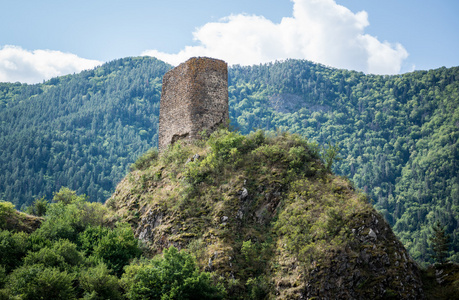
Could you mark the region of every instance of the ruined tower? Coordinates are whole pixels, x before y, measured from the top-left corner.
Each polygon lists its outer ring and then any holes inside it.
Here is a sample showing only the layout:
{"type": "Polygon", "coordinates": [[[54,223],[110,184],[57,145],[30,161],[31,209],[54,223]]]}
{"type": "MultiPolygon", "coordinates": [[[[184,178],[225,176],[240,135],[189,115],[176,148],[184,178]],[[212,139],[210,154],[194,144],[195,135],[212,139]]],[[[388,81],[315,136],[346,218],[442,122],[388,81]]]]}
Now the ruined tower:
{"type": "Polygon", "coordinates": [[[221,124],[225,124],[229,118],[228,97],[228,80],[227,65],[225,61],[204,57],[192,58],[166,73],[163,78],[162,91],[160,103],[159,134],[159,149],[162,150],[179,139],[191,140],[199,138],[199,133],[205,130],[209,133],[221,124]]]}

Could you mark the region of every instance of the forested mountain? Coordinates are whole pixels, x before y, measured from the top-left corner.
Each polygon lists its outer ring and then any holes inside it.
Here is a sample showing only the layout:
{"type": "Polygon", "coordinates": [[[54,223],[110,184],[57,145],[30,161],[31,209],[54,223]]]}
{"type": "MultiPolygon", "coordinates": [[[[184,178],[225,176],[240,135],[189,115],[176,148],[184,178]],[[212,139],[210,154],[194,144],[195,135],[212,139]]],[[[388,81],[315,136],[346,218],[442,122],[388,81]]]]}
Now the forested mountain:
{"type": "Polygon", "coordinates": [[[0,198],[13,202],[19,208],[23,205],[29,205],[35,198],[44,196],[49,199],[62,185],[75,190],[81,194],[85,193],[94,201],[102,202],[109,197],[118,181],[126,175],[127,166],[156,143],[162,76],[171,66],[152,58],[128,58],[108,63],[96,69],[77,74],[51,79],[41,85],[0,84],[0,150],[0,198]]]}
{"type": "Polygon", "coordinates": [[[395,76],[377,76],[343,70],[331,69],[305,61],[290,60],[282,63],[252,67],[235,67],[230,72],[230,117],[241,132],[246,133],[253,128],[281,129],[296,132],[323,145],[328,143],[340,145],[342,160],[336,163],[334,171],[347,176],[360,188],[370,195],[376,207],[392,225],[394,230],[416,260],[429,261],[429,254],[427,241],[431,231],[431,226],[437,221],[447,226],[452,238],[454,260],[458,262],[459,238],[459,139],[459,68],[444,68],[427,71],[421,71],[395,76]]]}
{"type": "MultiPolygon", "coordinates": [[[[358,72],[335,69],[305,61],[287,59],[287,61],[249,67],[233,66],[229,70],[230,117],[233,127],[245,134],[256,128],[296,132],[322,145],[340,145],[342,160],[335,163],[334,172],[350,177],[356,186],[370,195],[376,207],[390,223],[413,257],[420,262],[430,261],[429,238],[434,222],[440,221],[451,235],[452,246],[450,253],[453,260],[458,261],[459,239],[459,181],[458,177],[459,97],[459,68],[444,68],[392,76],[366,75],[358,72]]],[[[161,79],[170,66],[152,58],[128,58],[111,62],[93,70],[54,79],[39,85],[0,84],[0,197],[21,207],[42,196],[49,197],[62,186],[68,186],[80,193],[85,193],[94,201],[103,201],[109,196],[117,182],[126,174],[127,168],[140,154],[157,145],[157,133],[161,79]]]]}

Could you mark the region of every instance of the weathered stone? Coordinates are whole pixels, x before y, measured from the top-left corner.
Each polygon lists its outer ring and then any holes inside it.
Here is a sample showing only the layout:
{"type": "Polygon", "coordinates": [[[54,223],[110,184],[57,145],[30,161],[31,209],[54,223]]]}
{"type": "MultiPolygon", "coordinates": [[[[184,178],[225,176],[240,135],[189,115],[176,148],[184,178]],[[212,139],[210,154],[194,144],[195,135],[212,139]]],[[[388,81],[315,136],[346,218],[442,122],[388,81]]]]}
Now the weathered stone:
{"type": "Polygon", "coordinates": [[[241,192],[240,199],[241,200],[245,200],[248,196],[248,192],[246,188],[243,188],[241,192]]]}
{"type": "Polygon", "coordinates": [[[368,236],[374,239],[377,239],[377,235],[376,235],[375,231],[372,231],[374,230],[370,228],[370,230],[368,234],[368,236]]]}
{"type": "Polygon", "coordinates": [[[191,162],[193,162],[199,160],[200,156],[199,154],[196,154],[192,157],[187,159],[186,163],[184,164],[187,164],[191,162]]]}
{"type": "Polygon", "coordinates": [[[201,57],[197,58],[192,58],[166,73],[163,78],[162,93],[160,102],[159,139],[159,149],[161,150],[180,139],[184,139],[188,141],[200,138],[200,133],[203,131],[210,133],[221,124],[225,124],[229,119],[228,96],[228,81],[227,65],[224,61],[210,58],[201,57]]]}

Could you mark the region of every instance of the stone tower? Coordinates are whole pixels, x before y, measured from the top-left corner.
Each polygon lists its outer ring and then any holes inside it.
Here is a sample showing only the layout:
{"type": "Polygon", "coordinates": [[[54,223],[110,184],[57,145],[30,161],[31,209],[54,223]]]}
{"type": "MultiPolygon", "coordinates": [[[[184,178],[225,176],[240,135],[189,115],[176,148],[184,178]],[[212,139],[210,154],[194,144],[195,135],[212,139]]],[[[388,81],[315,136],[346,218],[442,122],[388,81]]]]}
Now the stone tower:
{"type": "Polygon", "coordinates": [[[225,124],[229,118],[228,95],[228,80],[227,65],[225,61],[204,57],[191,58],[165,74],[163,78],[162,91],[160,103],[159,134],[159,149],[163,150],[169,145],[180,139],[191,140],[199,138],[199,133],[205,130],[209,133],[215,129],[221,124],[225,124]]]}

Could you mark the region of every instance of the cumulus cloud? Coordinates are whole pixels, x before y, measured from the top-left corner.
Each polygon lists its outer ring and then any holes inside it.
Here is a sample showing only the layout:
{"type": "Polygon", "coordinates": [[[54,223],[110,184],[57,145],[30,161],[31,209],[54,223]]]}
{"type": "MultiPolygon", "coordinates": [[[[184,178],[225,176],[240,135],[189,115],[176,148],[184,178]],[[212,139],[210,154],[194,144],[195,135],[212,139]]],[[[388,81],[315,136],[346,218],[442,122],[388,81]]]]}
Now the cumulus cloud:
{"type": "Polygon", "coordinates": [[[280,23],[275,23],[261,16],[239,14],[229,16],[217,22],[208,23],[198,29],[193,33],[194,39],[198,42],[198,46],[188,46],[176,54],[165,53],[155,50],[147,50],[141,54],[146,55],[151,55],[170,63],[176,65],[192,56],[209,56],[224,59],[230,64],[250,65],[291,58],[306,59],[334,67],[350,69],[377,74],[395,74],[400,72],[402,62],[407,58],[408,53],[402,45],[398,43],[392,44],[386,41],[381,42],[375,37],[365,33],[365,28],[369,25],[368,14],[364,11],[354,13],[345,7],[337,4],[334,0],[293,0],[293,15],[282,19],[280,23]]]}
{"type": "Polygon", "coordinates": [[[90,69],[102,63],[103,62],[81,58],[74,54],[57,51],[47,50],[39,50],[29,51],[17,46],[7,46],[0,48],[0,82],[11,82],[36,83],[58,76],[79,72],[86,69],[90,69]]]}

